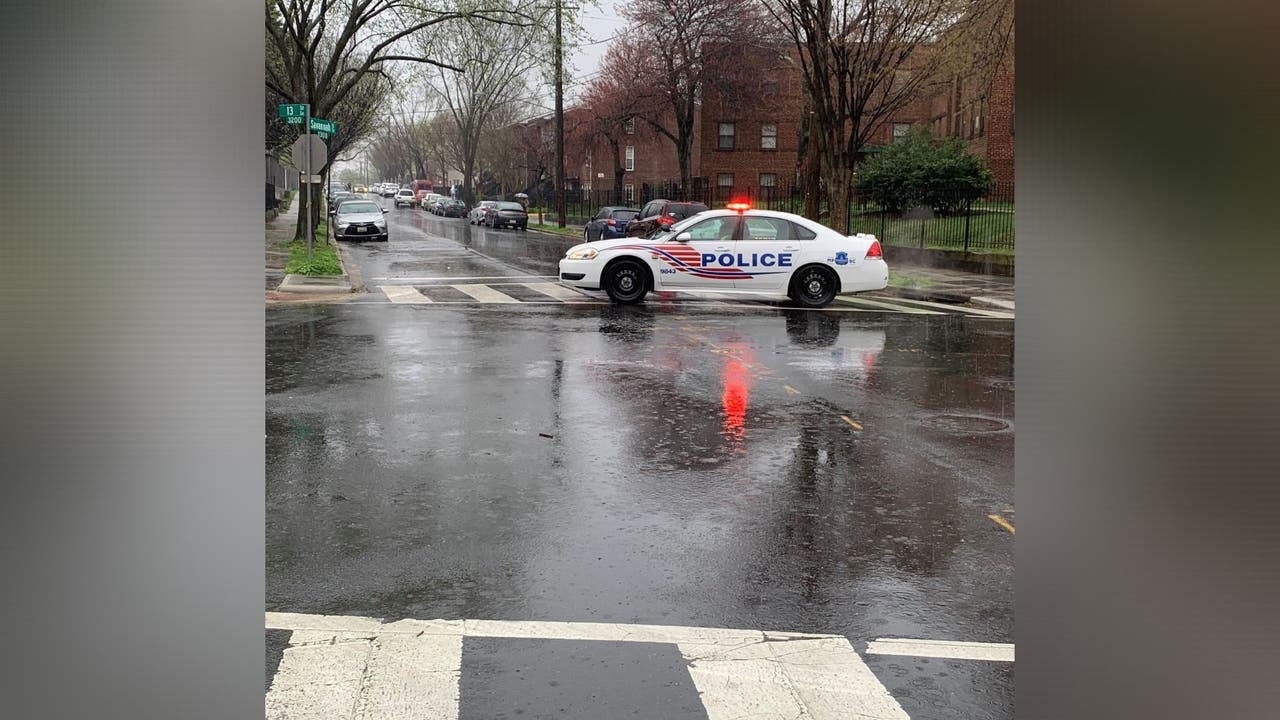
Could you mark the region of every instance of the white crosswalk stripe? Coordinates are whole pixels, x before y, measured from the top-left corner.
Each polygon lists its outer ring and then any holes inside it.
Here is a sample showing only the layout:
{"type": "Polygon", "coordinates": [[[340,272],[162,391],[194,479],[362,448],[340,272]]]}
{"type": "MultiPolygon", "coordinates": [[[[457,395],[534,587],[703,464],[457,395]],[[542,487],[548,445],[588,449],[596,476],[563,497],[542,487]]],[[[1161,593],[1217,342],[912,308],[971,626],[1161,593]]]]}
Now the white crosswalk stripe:
{"type": "Polygon", "coordinates": [[[454,720],[459,717],[464,637],[655,643],[674,644],[687,663],[687,671],[709,720],[724,720],[749,716],[807,718],[811,720],[909,720],[908,716],[844,636],[714,628],[596,623],[461,620],[403,620],[385,623],[369,618],[266,612],[266,629],[292,632],[266,695],[267,720],[290,718],[372,719],[377,718],[436,718],[454,720]]]}
{"type": "Polygon", "coordinates": [[[523,283],[524,288],[525,287],[561,300],[572,301],[582,301],[591,300],[590,296],[556,283],[523,283]]]}
{"type": "Polygon", "coordinates": [[[518,303],[520,301],[495,289],[490,286],[482,284],[456,284],[448,286],[470,296],[480,303],[518,303]]]}
{"type": "MultiPolygon", "coordinates": [[[[590,293],[572,288],[554,281],[521,281],[512,277],[510,281],[485,283],[479,282],[434,283],[415,285],[401,283],[375,286],[390,302],[398,304],[430,304],[445,305],[472,304],[608,304],[610,300],[601,293],[590,293]],[[442,297],[435,289],[447,289],[455,295],[442,297]],[[537,297],[529,297],[529,289],[537,293],[537,297]]],[[[972,317],[999,319],[1014,319],[1014,313],[994,310],[892,297],[869,297],[861,296],[838,296],[837,301],[823,310],[856,313],[890,313],[914,315],[964,315],[972,317]]],[[[782,307],[779,303],[759,300],[731,294],[705,293],[688,294],[665,292],[651,295],[651,301],[696,304],[733,305],[739,307],[759,306],[773,309],[782,307]]]]}

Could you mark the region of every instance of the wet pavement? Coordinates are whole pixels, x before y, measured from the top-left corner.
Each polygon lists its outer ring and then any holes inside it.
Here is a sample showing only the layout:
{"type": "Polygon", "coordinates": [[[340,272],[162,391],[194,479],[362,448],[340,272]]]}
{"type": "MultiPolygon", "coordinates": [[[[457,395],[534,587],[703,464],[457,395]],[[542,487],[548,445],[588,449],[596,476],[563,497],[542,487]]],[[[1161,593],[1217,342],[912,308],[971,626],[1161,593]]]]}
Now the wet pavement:
{"type": "MultiPolygon", "coordinates": [[[[343,245],[370,292],[364,301],[267,307],[267,610],[403,620],[488,620],[757,629],[839,636],[911,718],[1013,718],[1013,663],[869,652],[868,644],[883,638],[1013,643],[1013,323],[1005,313],[869,301],[813,312],[754,302],[679,302],[656,296],[641,306],[623,307],[550,289],[558,260],[576,240],[513,230],[492,230],[402,207],[390,210],[390,242],[343,245]]],[[[493,640],[457,637],[455,677],[462,717],[715,717],[705,685],[689,686],[696,672],[667,645],[585,643],[577,636],[493,640]]],[[[310,650],[313,630],[267,632],[267,687],[289,652],[310,650]]],[[[350,642],[380,643],[374,637],[348,634],[350,642]]]]}
{"type": "MultiPolygon", "coordinates": [[[[1012,322],[956,316],[857,315],[741,306],[693,307],[654,303],[639,307],[316,305],[267,309],[267,604],[269,610],[395,618],[521,619],[751,628],[843,635],[860,650],[871,640],[890,637],[989,642],[1013,642],[1013,538],[990,514],[1013,523],[1012,322]]],[[[912,717],[1012,717],[1012,664],[868,655],[866,662],[912,717]]]]}
{"type": "Polygon", "coordinates": [[[442,278],[459,279],[533,275],[553,277],[557,275],[559,261],[578,240],[531,231],[496,229],[470,225],[465,218],[443,218],[417,208],[394,207],[389,198],[374,199],[388,209],[388,242],[345,243],[349,256],[356,264],[366,286],[414,284],[442,278]]]}

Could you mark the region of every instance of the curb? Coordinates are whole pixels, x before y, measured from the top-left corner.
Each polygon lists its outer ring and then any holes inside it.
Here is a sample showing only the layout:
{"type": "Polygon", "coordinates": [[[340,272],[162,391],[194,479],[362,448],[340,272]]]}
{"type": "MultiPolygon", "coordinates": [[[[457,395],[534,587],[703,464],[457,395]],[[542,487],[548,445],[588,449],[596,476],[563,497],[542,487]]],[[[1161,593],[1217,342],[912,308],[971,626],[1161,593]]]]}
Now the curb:
{"type": "Polygon", "coordinates": [[[970,299],[970,303],[974,305],[987,307],[1011,312],[1015,312],[1015,302],[998,298],[990,297],[975,296],[970,299]]]}
{"type": "Polygon", "coordinates": [[[295,274],[286,274],[283,281],[276,287],[276,292],[299,293],[322,293],[327,294],[350,293],[353,289],[347,275],[335,276],[307,276],[295,274]]]}
{"type": "Polygon", "coordinates": [[[888,287],[883,291],[890,295],[903,298],[952,304],[964,304],[971,300],[970,296],[960,293],[944,291],[933,291],[921,289],[898,287],[888,287]]]}

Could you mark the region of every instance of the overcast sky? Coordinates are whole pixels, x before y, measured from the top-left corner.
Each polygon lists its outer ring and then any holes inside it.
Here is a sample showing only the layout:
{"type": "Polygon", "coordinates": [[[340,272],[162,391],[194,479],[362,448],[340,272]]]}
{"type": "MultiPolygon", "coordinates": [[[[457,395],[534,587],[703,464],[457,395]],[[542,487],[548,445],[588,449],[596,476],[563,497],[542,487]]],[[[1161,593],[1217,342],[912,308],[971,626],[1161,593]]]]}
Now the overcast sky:
{"type": "MultiPolygon", "coordinates": [[[[596,5],[583,4],[580,13],[580,22],[587,35],[577,47],[566,48],[566,67],[565,104],[568,108],[597,72],[613,36],[624,27],[625,21],[618,13],[618,8],[622,7],[620,0],[596,0],[596,5]]],[[[534,104],[527,109],[534,115],[540,107],[550,114],[554,107],[553,87],[545,86],[537,89],[537,98],[530,98],[534,104]]],[[[334,166],[335,174],[349,163],[339,161],[334,166]]]]}

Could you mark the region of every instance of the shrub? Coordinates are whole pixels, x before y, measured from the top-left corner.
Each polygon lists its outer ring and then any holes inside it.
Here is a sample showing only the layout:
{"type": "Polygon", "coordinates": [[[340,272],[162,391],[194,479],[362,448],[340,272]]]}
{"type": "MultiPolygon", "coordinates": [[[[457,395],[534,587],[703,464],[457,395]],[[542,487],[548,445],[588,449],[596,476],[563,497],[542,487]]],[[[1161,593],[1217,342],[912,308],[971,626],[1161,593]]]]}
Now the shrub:
{"type": "Polygon", "coordinates": [[[960,211],[970,202],[990,192],[994,178],[980,158],[969,152],[963,140],[954,138],[938,143],[934,141],[928,129],[917,127],[905,138],[886,147],[862,165],[859,171],[856,187],[858,191],[887,211],[899,214],[907,208],[924,205],[945,216],[960,211]]]}

